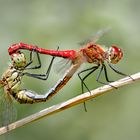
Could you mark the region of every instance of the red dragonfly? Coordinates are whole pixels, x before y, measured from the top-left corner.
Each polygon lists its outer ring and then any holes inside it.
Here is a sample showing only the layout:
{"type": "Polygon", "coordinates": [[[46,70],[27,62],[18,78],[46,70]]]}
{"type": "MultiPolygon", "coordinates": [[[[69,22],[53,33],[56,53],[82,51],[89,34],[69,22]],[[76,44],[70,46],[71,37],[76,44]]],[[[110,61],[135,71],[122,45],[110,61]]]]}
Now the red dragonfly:
{"type": "MultiPolygon", "coordinates": [[[[58,57],[62,57],[66,59],[71,60],[72,64],[71,66],[60,80],[55,84],[53,88],[49,90],[50,91],[46,94],[46,98],[48,99],[53,96],[70,80],[73,75],[84,62],[85,62],[92,64],[96,64],[90,68],[83,70],[82,71],[78,73],[78,77],[79,77],[81,81],[82,91],[83,93],[84,87],[84,85],[89,92],[91,92],[90,91],[84,81],[85,81],[86,78],[96,70],[100,68],[100,70],[97,76],[96,81],[103,84],[107,84],[111,82],[108,77],[105,63],[107,63],[112,70],[117,73],[124,76],[128,76],[132,79],[130,76],[123,73],[115,69],[111,64],[116,64],[122,59],[123,55],[123,54],[122,50],[115,45],[113,45],[109,48],[104,48],[104,47],[100,45],[95,43],[95,38],[94,41],[91,41],[84,45],[83,46],[80,50],[76,51],[77,50],[66,50],[62,51],[58,50],[49,50],[45,49],[32,45],[25,44],[23,43],[13,44],[13,45],[9,47],[8,51],[10,55],[13,53],[14,53],[21,49],[27,49],[25,50],[35,51],[39,53],[49,55],[58,57]],[[103,71],[104,71],[105,74],[105,78],[108,83],[105,83],[99,80],[100,76],[103,71]],[[86,74],[82,79],[81,74],[85,72],[88,72],[87,76],[86,74]]],[[[98,36],[96,36],[96,41],[100,36],[102,34],[98,34],[98,36]]]]}

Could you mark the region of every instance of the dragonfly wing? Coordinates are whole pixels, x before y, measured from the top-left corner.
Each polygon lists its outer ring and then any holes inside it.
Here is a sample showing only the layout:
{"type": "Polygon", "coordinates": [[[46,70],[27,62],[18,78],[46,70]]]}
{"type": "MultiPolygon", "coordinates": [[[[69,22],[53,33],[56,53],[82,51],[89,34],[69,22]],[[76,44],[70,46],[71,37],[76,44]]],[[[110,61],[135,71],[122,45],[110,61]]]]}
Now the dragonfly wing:
{"type": "MultiPolygon", "coordinates": [[[[6,126],[16,120],[17,114],[16,109],[13,103],[11,96],[3,92],[1,92],[0,101],[0,112],[1,110],[0,117],[0,122],[1,120],[0,125],[2,126],[6,126]]],[[[2,88],[1,91],[3,91],[2,88]]]]}
{"type": "Polygon", "coordinates": [[[96,42],[98,41],[100,37],[110,31],[112,29],[109,27],[98,31],[83,41],[84,42],[79,43],[77,43],[81,46],[85,45],[91,42],[95,43],[96,42]]]}
{"type": "Polygon", "coordinates": [[[61,60],[57,62],[54,66],[55,68],[55,72],[60,74],[64,74],[69,68],[72,64],[72,61],[68,59],[61,59],[61,60]]]}

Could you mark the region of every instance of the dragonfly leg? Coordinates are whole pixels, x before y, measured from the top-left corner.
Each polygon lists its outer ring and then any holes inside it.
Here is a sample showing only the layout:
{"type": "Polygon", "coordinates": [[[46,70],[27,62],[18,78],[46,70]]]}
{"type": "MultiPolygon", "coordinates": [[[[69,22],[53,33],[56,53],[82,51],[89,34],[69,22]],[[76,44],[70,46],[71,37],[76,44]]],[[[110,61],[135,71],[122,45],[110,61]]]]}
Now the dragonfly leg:
{"type": "Polygon", "coordinates": [[[115,81],[109,80],[106,67],[105,64],[102,64],[104,70],[105,76],[105,78],[107,82],[113,82],[115,81]]]}
{"type": "Polygon", "coordinates": [[[105,76],[106,81],[109,82],[113,82],[108,79],[107,69],[106,71],[106,67],[103,63],[102,65],[98,75],[97,76],[96,81],[102,84],[106,85],[110,85],[112,87],[117,89],[118,88],[114,86],[109,83],[103,82],[99,80],[100,77],[103,70],[104,70],[105,76]]]}
{"type": "Polygon", "coordinates": [[[25,69],[37,69],[41,68],[41,62],[40,57],[38,53],[39,52],[35,52],[34,50],[30,52],[30,61],[26,64],[25,69]],[[33,53],[36,53],[38,62],[38,65],[30,67],[28,66],[31,65],[33,62],[33,57],[34,57],[33,53]]]}
{"type": "MultiPolygon", "coordinates": [[[[55,57],[54,55],[51,61],[48,69],[46,73],[44,74],[37,74],[27,73],[29,72],[21,73],[24,75],[35,78],[42,80],[47,80],[48,77],[53,63],[55,57]]],[[[37,56],[39,64],[38,66],[32,67],[32,69],[36,69],[41,67],[41,63],[40,58],[38,52],[36,52],[37,54],[37,56]]],[[[30,61],[29,63],[32,64],[30,62],[32,62],[32,53],[30,56],[30,61]]],[[[59,48],[58,46],[57,51],[59,48]]]]}
{"type": "MultiPolygon", "coordinates": [[[[81,88],[82,88],[82,93],[84,93],[84,85],[89,92],[91,91],[89,89],[85,83],[84,81],[90,74],[93,73],[99,66],[95,66],[88,69],[86,69],[78,73],[78,76],[80,79],[81,80],[81,88]],[[87,71],[90,71],[86,76],[83,77],[82,79],[80,75],[81,74],[87,71]],[[91,71],[90,70],[91,70],[91,71]]],[[[84,108],[86,113],[87,112],[86,103],[84,102],[84,108]]]]}
{"type": "Polygon", "coordinates": [[[25,90],[20,90],[18,93],[14,94],[13,95],[13,96],[19,103],[24,104],[31,104],[41,102],[45,102],[47,100],[46,95],[40,95],[34,92],[34,91],[27,90],[23,89],[25,90]]]}
{"type": "MultiPolygon", "coordinates": [[[[42,65],[41,62],[39,54],[36,50],[32,50],[30,53],[30,60],[26,66],[25,65],[25,69],[37,69],[41,68],[42,65]],[[37,66],[27,67],[33,63],[33,56],[34,58],[33,53],[36,53],[38,62],[38,65],[37,66]]],[[[59,45],[57,48],[58,51],[59,47],[59,45]]],[[[55,55],[53,58],[54,60],[55,55]]]]}
{"type": "Polygon", "coordinates": [[[21,73],[24,75],[35,78],[43,80],[47,80],[48,77],[50,73],[53,62],[55,57],[53,57],[50,63],[49,68],[48,68],[46,73],[44,74],[37,74],[27,73],[29,72],[21,73]]]}
{"type": "Polygon", "coordinates": [[[90,92],[90,91],[84,81],[92,73],[99,68],[99,66],[95,66],[88,69],[86,69],[78,73],[78,76],[80,79],[81,80],[82,94],[84,91],[83,91],[83,86],[85,86],[87,90],[90,92]],[[90,71],[87,75],[84,76],[83,78],[81,78],[80,74],[84,73],[84,72],[86,72],[86,71],[90,71]],[[91,70],[91,71],[90,70],[91,70]]]}
{"type": "Polygon", "coordinates": [[[110,64],[109,63],[109,67],[115,72],[123,76],[127,76],[130,77],[134,82],[134,80],[131,76],[121,72],[115,68],[110,64]]]}

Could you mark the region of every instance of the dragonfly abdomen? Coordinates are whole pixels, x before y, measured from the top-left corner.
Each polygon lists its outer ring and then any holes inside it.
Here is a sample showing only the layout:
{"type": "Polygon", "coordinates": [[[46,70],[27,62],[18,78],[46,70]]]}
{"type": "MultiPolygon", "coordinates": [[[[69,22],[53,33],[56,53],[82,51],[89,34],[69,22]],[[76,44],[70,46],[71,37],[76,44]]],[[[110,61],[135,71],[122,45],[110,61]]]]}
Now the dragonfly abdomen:
{"type": "Polygon", "coordinates": [[[31,104],[41,102],[45,102],[46,100],[46,96],[44,95],[40,95],[32,91],[24,89],[25,90],[21,90],[13,95],[14,98],[21,104],[31,104]]]}

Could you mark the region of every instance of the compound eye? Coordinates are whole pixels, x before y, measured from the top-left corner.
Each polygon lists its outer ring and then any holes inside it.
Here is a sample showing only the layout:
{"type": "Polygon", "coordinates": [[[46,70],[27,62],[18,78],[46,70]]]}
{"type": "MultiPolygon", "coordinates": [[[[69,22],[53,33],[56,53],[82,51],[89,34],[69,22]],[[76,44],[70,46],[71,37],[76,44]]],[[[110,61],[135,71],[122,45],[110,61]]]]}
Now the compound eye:
{"type": "Polygon", "coordinates": [[[113,45],[113,47],[112,45],[110,49],[109,50],[109,62],[115,64],[119,62],[122,58],[123,57],[123,53],[121,49],[113,45]]]}

